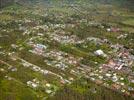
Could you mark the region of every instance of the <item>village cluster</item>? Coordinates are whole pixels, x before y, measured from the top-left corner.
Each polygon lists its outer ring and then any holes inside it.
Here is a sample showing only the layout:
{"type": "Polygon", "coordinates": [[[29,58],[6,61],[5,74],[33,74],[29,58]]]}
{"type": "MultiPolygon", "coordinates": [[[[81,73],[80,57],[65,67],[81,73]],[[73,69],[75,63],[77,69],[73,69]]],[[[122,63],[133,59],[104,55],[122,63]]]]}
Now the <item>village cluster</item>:
{"type": "MultiPolygon", "coordinates": [[[[24,18],[26,19],[16,20],[14,22],[18,24],[16,29],[1,29],[0,38],[3,38],[8,39],[10,37],[10,33],[15,31],[20,32],[15,38],[15,43],[12,39],[11,45],[8,41],[6,46],[0,44],[0,64],[7,66],[8,67],[0,68],[0,72],[12,71],[10,75],[5,75],[5,78],[11,81],[13,80],[17,82],[18,80],[13,77],[12,73],[16,73],[20,75],[18,72],[21,66],[25,71],[29,71],[28,74],[30,77],[29,73],[33,73],[34,77],[26,79],[22,83],[31,88],[38,91],[40,88],[44,90],[47,95],[53,95],[58,89],[66,84],[71,84],[77,79],[81,77],[89,78],[92,81],[98,84],[101,84],[106,87],[125,93],[129,95],[133,95],[134,89],[134,76],[133,78],[134,72],[133,68],[134,66],[134,55],[129,51],[134,51],[127,48],[123,45],[118,43],[113,43],[107,38],[101,38],[93,36],[89,36],[83,39],[82,39],[75,34],[64,30],[68,28],[74,29],[78,25],[72,23],[68,24],[65,23],[61,24],[48,23],[42,25],[42,20],[33,20],[24,18]],[[94,64],[95,66],[89,64],[83,64],[82,61],[86,59],[89,55],[91,58],[86,60],[86,61],[94,64]],[[93,60],[92,61],[92,57],[98,59],[102,59],[104,63],[101,63],[97,60],[93,60]],[[2,32],[7,32],[3,36],[2,32]],[[36,62],[33,62],[37,60],[35,59],[40,59],[36,62]],[[21,53],[25,53],[22,56],[21,53]],[[76,55],[77,52],[79,56],[76,55]],[[69,51],[66,50],[69,48],[69,51]],[[40,64],[37,62],[41,62],[40,64]]],[[[117,33],[117,39],[124,39],[128,37],[127,33],[123,34],[120,28],[116,27],[106,27],[102,25],[95,22],[88,22],[87,26],[96,27],[103,30],[108,34],[117,33]]],[[[84,23],[83,19],[74,21],[78,24],[84,23]]],[[[8,22],[4,21],[5,25],[12,22],[8,22]]],[[[5,44],[4,39],[3,39],[3,43],[5,44]]],[[[64,16],[64,14],[60,16],[64,16]]],[[[13,35],[11,38],[15,36],[13,35]]]]}

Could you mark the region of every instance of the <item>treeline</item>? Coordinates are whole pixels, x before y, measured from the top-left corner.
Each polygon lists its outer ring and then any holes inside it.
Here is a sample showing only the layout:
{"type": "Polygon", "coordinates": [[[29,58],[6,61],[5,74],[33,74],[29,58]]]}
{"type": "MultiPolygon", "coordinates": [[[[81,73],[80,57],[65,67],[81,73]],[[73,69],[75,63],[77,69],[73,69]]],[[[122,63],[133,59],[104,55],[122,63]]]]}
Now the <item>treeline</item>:
{"type": "Polygon", "coordinates": [[[2,8],[3,7],[11,4],[14,3],[14,0],[0,0],[0,8],[2,8]]]}
{"type": "Polygon", "coordinates": [[[132,10],[134,9],[134,0],[93,0],[95,1],[106,4],[111,4],[119,6],[124,8],[128,8],[132,10]]]}
{"type": "Polygon", "coordinates": [[[109,4],[113,4],[111,5],[119,6],[125,8],[123,7],[128,8],[132,10],[134,9],[134,0],[30,0],[33,1],[39,1],[37,2],[41,1],[42,3],[42,1],[46,3],[52,4],[57,3],[62,3],[60,2],[65,3],[71,4],[76,3],[80,4],[85,3],[89,4],[88,3],[90,4],[93,3],[109,4]]]}
{"type": "Polygon", "coordinates": [[[134,6],[134,0],[0,0],[0,7],[2,7],[6,5],[10,4],[14,2],[17,2],[18,4],[25,5],[30,5],[41,2],[41,3],[50,4],[58,4],[56,3],[61,4],[67,3],[70,4],[80,4],[84,3],[88,4],[95,3],[108,4],[117,5],[115,6],[125,7],[133,10],[134,8],[133,4],[134,6]]]}

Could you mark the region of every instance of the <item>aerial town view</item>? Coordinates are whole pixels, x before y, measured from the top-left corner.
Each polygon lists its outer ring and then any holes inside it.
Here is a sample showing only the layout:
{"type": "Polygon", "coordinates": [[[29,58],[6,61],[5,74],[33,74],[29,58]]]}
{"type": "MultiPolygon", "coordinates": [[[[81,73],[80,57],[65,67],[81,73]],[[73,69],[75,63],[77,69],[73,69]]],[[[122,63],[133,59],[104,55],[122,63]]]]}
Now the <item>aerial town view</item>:
{"type": "Polygon", "coordinates": [[[134,100],[134,0],[0,0],[0,100],[134,100]]]}

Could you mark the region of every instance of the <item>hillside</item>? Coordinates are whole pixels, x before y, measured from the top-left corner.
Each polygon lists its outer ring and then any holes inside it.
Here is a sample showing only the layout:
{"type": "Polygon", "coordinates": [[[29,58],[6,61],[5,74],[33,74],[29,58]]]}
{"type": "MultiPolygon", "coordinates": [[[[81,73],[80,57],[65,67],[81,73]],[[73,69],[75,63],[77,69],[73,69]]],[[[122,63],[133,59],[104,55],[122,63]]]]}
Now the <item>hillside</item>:
{"type": "Polygon", "coordinates": [[[0,9],[0,100],[134,100],[134,27],[134,21],[133,0],[15,0],[12,5],[12,1],[7,1],[1,0],[2,9],[0,9]]]}

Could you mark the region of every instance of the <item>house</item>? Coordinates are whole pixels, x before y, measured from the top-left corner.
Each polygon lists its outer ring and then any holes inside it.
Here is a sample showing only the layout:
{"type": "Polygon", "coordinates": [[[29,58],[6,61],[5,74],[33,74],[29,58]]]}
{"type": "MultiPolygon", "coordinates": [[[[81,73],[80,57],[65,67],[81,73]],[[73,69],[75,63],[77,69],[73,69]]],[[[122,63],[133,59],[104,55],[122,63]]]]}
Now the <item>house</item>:
{"type": "Polygon", "coordinates": [[[115,82],[119,81],[118,80],[117,76],[116,75],[112,77],[112,81],[115,82]]]}
{"type": "Polygon", "coordinates": [[[47,46],[46,46],[42,44],[37,44],[36,43],[35,48],[42,50],[43,49],[47,49],[47,46]]]}
{"type": "Polygon", "coordinates": [[[0,71],[3,72],[6,70],[2,68],[1,69],[0,67],[0,71]]]}
{"type": "Polygon", "coordinates": [[[51,84],[47,83],[46,86],[47,87],[51,87],[51,84]]]}
{"type": "Polygon", "coordinates": [[[112,68],[113,68],[117,65],[116,64],[111,58],[108,63],[108,66],[112,68]]]}
{"type": "Polygon", "coordinates": [[[18,47],[16,44],[11,44],[11,47],[15,49],[18,47]]]}
{"type": "Polygon", "coordinates": [[[11,71],[13,72],[17,71],[17,68],[12,68],[11,71]]]}
{"type": "Polygon", "coordinates": [[[113,28],[108,28],[106,29],[108,33],[109,32],[119,32],[120,30],[120,28],[111,27],[113,28]]]}
{"type": "Polygon", "coordinates": [[[38,36],[43,36],[43,33],[37,33],[38,36]]]}
{"type": "Polygon", "coordinates": [[[118,89],[117,90],[121,88],[121,86],[115,83],[113,85],[112,83],[112,88],[114,89],[118,89]]]}
{"type": "Polygon", "coordinates": [[[42,69],[40,67],[34,66],[33,69],[35,71],[40,71],[42,69]]]}
{"type": "Polygon", "coordinates": [[[132,87],[128,87],[129,92],[130,91],[134,91],[134,88],[132,87]]]}
{"type": "Polygon", "coordinates": [[[111,77],[111,74],[107,73],[106,74],[107,77],[111,77]]]}
{"type": "Polygon", "coordinates": [[[131,80],[131,83],[134,83],[134,80],[131,80]]]}
{"type": "Polygon", "coordinates": [[[101,50],[96,50],[94,53],[95,55],[100,56],[106,57],[107,55],[100,49],[101,50]]]}
{"type": "Polygon", "coordinates": [[[52,93],[52,91],[48,89],[47,89],[44,91],[48,94],[52,93]]]}
{"type": "Polygon", "coordinates": [[[31,81],[27,81],[27,85],[32,87],[35,88],[39,85],[31,81]]]}

